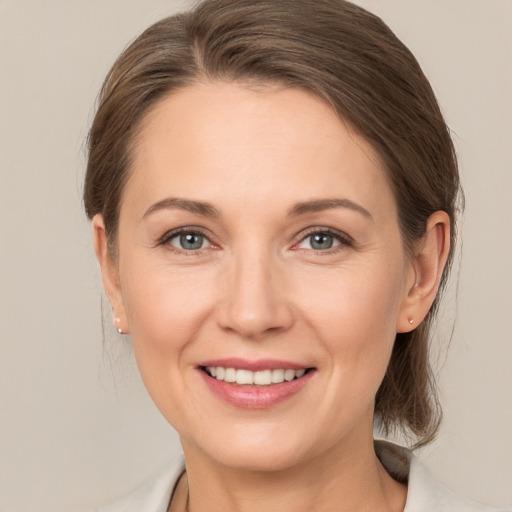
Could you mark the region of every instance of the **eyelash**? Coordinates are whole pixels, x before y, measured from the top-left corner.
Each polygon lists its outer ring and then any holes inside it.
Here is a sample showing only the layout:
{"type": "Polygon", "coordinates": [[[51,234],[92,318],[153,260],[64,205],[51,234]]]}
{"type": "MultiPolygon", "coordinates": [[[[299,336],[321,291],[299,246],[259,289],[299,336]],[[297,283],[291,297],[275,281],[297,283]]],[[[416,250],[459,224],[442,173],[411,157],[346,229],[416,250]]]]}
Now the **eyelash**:
{"type": "Polygon", "coordinates": [[[199,235],[205,238],[210,244],[210,246],[217,247],[216,244],[211,241],[211,235],[201,228],[193,226],[185,226],[165,233],[158,241],[157,245],[161,246],[165,246],[170,250],[179,254],[183,254],[189,256],[198,255],[202,253],[203,249],[189,250],[181,249],[170,244],[169,243],[172,239],[180,235],[185,234],[199,235]]]}
{"type": "MultiPolygon", "coordinates": [[[[328,255],[343,250],[343,248],[354,246],[354,241],[348,234],[330,228],[320,227],[315,227],[307,229],[297,236],[291,250],[312,252],[319,255],[328,255]],[[322,250],[317,250],[298,248],[297,246],[308,238],[317,234],[332,236],[340,244],[330,249],[322,250]]],[[[157,245],[161,246],[165,246],[171,251],[189,256],[201,254],[204,249],[188,250],[180,249],[169,244],[170,240],[180,235],[185,234],[199,235],[203,237],[210,243],[210,247],[216,248],[220,247],[210,240],[211,235],[201,228],[193,226],[185,226],[165,233],[158,241],[157,245]]]]}
{"type": "Polygon", "coordinates": [[[343,232],[338,231],[331,228],[321,227],[308,228],[308,229],[300,234],[292,248],[297,246],[308,238],[318,234],[331,236],[340,243],[339,245],[332,247],[334,248],[323,250],[317,250],[317,251],[310,249],[295,248],[296,251],[305,251],[309,252],[311,251],[316,255],[327,255],[335,253],[345,248],[354,246],[354,240],[350,236],[343,232]]]}

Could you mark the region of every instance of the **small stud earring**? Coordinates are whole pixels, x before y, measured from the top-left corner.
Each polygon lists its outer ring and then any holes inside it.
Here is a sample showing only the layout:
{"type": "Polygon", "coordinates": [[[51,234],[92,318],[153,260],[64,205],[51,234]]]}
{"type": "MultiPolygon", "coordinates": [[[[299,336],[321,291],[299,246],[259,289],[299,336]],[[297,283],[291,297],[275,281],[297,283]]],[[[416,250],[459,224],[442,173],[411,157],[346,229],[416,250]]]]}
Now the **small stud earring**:
{"type": "MultiPolygon", "coordinates": [[[[121,328],[120,327],[116,327],[116,329],[118,333],[119,334],[123,334],[123,332],[121,328]]],[[[121,320],[119,319],[121,318],[114,318],[114,322],[115,324],[119,324],[121,320]]]]}
{"type": "Polygon", "coordinates": [[[411,324],[411,326],[414,322],[413,318],[409,318],[409,324],[411,324]]]}

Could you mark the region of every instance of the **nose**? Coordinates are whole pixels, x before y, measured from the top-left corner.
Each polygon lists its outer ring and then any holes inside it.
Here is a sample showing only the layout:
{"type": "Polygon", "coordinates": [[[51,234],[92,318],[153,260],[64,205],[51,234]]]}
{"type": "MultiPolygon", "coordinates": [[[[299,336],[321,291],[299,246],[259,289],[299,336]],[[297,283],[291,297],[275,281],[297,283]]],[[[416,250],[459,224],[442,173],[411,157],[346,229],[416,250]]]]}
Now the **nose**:
{"type": "Polygon", "coordinates": [[[222,295],[218,304],[218,323],[223,330],[234,332],[246,339],[262,339],[272,333],[283,332],[290,328],[294,320],[292,307],[286,297],[286,281],[282,267],[282,262],[274,261],[270,255],[252,254],[246,252],[235,257],[223,277],[223,282],[220,287],[222,295]]]}

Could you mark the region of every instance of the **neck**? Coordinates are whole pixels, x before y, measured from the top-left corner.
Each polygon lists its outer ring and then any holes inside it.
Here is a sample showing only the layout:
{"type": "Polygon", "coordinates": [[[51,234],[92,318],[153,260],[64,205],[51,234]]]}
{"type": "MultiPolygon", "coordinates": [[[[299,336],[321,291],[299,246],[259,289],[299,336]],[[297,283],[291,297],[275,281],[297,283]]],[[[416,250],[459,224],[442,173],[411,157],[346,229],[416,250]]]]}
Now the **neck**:
{"type": "Polygon", "coordinates": [[[186,442],[182,441],[186,459],[187,473],[175,495],[182,504],[188,502],[189,512],[259,512],[263,510],[277,510],[281,512],[332,511],[403,511],[406,497],[406,487],[393,480],[381,465],[375,454],[371,435],[363,442],[355,442],[361,435],[358,433],[324,453],[281,470],[273,471],[256,471],[227,467],[213,460],[186,442]]]}

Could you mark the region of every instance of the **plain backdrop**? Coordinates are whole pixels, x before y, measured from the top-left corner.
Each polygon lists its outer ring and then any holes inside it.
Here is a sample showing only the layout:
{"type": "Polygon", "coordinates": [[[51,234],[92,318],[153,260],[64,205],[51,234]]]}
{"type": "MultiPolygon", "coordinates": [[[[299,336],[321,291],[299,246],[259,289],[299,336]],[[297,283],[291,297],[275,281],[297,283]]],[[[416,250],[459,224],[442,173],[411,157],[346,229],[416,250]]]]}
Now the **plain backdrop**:
{"type": "MultiPolygon", "coordinates": [[[[179,451],[178,438],[146,396],[135,368],[128,339],[115,336],[107,308],[103,305],[99,273],[92,250],[89,225],[82,211],[81,194],[84,166],[84,140],[93,114],[95,96],[110,65],[126,43],[153,21],[191,4],[185,0],[0,0],[0,512],[79,512],[117,498],[135,487],[179,451]]],[[[432,83],[455,138],[468,203],[462,228],[464,243],[457,301],[454,284],[444,307],[434,348],[442,350],[437,358],[445,417],[438,441],[418,454],[449,487],[472,498],[498,505],[512,505],[512,293],[512,241],[511,216],[512,168],[512,0],[361,0],[357,2],[381,15],[418,57],[432,83]]]]}

